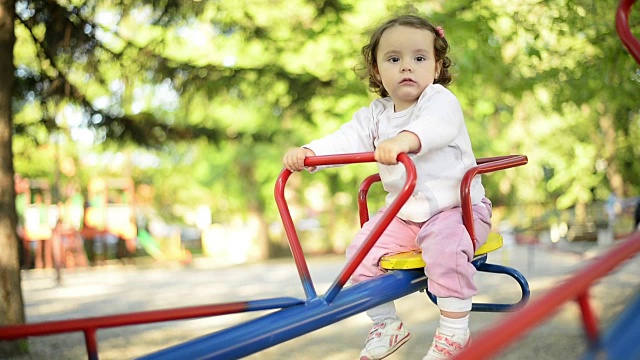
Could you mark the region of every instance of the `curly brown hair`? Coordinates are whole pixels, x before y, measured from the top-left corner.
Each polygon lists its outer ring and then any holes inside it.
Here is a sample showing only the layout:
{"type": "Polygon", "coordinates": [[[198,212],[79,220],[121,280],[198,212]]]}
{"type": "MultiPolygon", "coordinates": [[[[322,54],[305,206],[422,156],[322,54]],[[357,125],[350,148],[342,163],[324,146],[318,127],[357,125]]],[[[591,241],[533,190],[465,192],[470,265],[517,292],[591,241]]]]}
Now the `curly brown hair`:
{"type": "Polygon", "coordinates": [[[436,63],[441,63],[441,69],[438,76],[433,83],[445,86],[451,83],[452,77],[448,70],[452,63],[447,54],[449,50],[449,44],[444,36],[439,36],[435,26],[425,19],[419,16],[410,14],[395,17],[385,22],[374,30],[370,38],[369,43],[364,46],[361,51],[365,63],[355,69],[362,79],[368,79],[370,90],[382,97],[390,96],[382,83],[376,75],[376,70],[377,64],[376,55],[382,34],[388,29],[394,26],[407,26],[425,30],[432,32],[435,37],[434,43],[436,63]]]}

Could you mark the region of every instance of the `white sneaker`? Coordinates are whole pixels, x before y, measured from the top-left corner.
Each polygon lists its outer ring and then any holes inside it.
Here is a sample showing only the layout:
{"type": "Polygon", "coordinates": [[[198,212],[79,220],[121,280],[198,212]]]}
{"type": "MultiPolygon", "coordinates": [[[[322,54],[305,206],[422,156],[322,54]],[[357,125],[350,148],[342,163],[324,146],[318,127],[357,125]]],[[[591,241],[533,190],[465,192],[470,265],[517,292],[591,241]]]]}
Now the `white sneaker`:
{"type": "Polygon", "coordinates": [[[454,355],[466,347],[470,341],[470,333],[468,329],[465,335],[449,334],[442,333],[438,327],[431,346],[428,352],[422,360],[439,360],[451,358],[454,355]]]}
{"type": "Polygon", "coordinates": [[[360,354],[360,360],[377,360],[385,358],[394,352],[410,339],[411,335],[400,320],[389,319],[379,323],[376,323],[372,326],[364,348],[360,354]]]}

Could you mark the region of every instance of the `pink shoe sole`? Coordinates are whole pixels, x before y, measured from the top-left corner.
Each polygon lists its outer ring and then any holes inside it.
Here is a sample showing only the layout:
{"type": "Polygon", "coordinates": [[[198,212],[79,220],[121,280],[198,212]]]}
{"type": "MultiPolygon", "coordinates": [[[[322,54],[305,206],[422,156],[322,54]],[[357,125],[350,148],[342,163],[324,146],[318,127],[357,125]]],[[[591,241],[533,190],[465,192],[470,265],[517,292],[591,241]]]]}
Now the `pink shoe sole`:
{"type": "Polygon", "coordinates": [[[380,357],[374,357],[362,356],[361,355],[360,360],[380,360],[385,358],[389,356],[395,352],[411,338],[411,333],[407,333],[407,335],[403,338],[398,341],[394,346],[394,347],[390,348],[389,351],[382,356],[380,357]]]}

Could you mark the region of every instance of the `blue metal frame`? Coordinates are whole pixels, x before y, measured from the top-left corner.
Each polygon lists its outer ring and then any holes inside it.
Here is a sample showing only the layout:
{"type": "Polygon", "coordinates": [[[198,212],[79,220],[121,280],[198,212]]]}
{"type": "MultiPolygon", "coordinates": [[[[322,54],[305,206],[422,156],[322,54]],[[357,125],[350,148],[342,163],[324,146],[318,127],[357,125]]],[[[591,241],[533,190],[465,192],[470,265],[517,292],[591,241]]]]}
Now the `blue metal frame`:
{"type": "MultiPolygon", "coordinates": [[[[521,293],[520,301],[510,304],[488,303],[472,303],[472,311],[479,312],[506,312],[515,311],[523,307],[528,301],[530,297],[530,288],[528,282],[522,273],[513,268],[501,265],[486,263],[487,256],[486,254],[473,260],[472,263],[479,272],[483,272],[508,275],[516,281],[520,287],[521,293]]],[[[426,291],[428,296],[433,303],[437,305],[437,297],[430,292],[429,292],[427,287],[426,291]]]]}
{"type": "MultiPolygon", "coordinates": [[[[401,298],[414,292],[427,289],[427,278],[422,269],[414,270],[397,270],[347,288],[343,288],[331,301],[327,301],[326,295],[305,301],[288,298],[269,300],[269,304],[278,305],[290,304],[280,310],[237,325],[145,356],[139,359],[151,360],[174,359],[237,359],[260,351],[324,327],[387,302],[401,298]]],[[[504,266],[486,263],[487,255],[473,261],[478,271],[509,275],[517,281],[522,291],[522,296],[519,302],[511,304],[474,303],[471,311],[492,312],[515,311],[528,302],[530,291],[528,283],[521,273],[514,269],[504,266]]],[[[429,297],[436,303],[434,295],[428,293],[429,297]]],[[[270,307],[262,307],[254,310],[264,310],[270,307]]]]}
{"type": "Polygon", "coordinates": [[[638,294],[624,309],[599,342],[592,344],[582,359],[585,360],[610,359],[640,359],[640,341],[638,341],[638,334],[640,331],[640,305],[640,294],[638,294]]]}
{"type": "Polygon", "coordinates": [[[377,306],[426,288],[426,277],[423,271],[395,271],[341,290],[330,303],[323,296],[311,299],[302,304],[291,306],[249,321],[160,351],[143,357],[141,359],[153,360],[168,359],[238,359],[329,325],[377,306]]]}

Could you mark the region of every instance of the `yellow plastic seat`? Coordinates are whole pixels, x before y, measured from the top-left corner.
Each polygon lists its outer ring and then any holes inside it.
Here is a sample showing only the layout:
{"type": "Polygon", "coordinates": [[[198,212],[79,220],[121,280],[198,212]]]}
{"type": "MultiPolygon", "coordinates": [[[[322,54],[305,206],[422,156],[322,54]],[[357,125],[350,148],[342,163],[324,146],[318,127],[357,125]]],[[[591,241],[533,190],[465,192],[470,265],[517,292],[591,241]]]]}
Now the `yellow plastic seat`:
{"type": "MultiPolygon", "coordinates": [[[[381,267],[388,270],[402,270],[424,268],[426,265],[421,256],[421,251],[417,251],[394,254],[382,257],[380,263],[381,267]]],[[[503,245],[503,239],[501,235],[497,233],[490,233],[488,237],[487,242],[477,249],[475,253],[475,258],[485,255],[502,247],[503,245]]]]}

